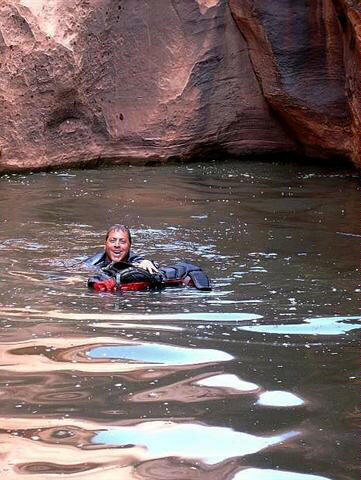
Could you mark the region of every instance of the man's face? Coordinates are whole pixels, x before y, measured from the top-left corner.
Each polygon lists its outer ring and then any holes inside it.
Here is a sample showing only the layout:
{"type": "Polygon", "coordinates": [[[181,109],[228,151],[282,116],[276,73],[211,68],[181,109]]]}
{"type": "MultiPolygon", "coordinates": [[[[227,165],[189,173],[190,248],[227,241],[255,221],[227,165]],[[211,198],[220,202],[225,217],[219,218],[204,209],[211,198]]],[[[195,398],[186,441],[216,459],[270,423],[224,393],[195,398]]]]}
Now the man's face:
{"type": "Polygon", "coordinates": [[[105,243],[105,252],[109,260],[114,262],[118,262],[123,261],[127,259],[130,248],[130,244],[129,239],[127,232],[119,231],[112,230],[109,234],[107,239],[105,243]]]}

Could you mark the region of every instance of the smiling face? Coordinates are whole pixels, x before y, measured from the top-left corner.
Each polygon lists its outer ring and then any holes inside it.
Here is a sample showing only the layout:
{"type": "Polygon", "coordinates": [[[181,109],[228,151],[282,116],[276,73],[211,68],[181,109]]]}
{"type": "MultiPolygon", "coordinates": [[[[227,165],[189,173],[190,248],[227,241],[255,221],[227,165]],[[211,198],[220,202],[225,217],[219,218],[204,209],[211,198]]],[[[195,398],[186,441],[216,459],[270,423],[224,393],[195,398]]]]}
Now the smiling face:
{"type": "Polygon", "coordinates": [[[109,260],[115,262],[126,261],[130,250],[130,246],[131,246],[128,234],[126,231],[118,230],[111,230],[109,233],[105,243],[105,252],[109,260]]]}

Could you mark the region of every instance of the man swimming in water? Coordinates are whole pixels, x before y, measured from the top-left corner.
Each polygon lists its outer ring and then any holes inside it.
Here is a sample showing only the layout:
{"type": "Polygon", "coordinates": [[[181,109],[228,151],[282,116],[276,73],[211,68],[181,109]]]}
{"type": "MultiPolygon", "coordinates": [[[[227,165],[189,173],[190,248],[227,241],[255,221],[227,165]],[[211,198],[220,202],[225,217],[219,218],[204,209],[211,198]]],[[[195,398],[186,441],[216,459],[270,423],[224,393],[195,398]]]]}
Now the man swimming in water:
{"type": "Polygon", "coordinates": [[[161,289],[170,286],[185,286],[194,287],[200,290],[211,291],[211,286],[208,277],[199,266],[185,262],[181,262],[173,265],[157,268],[152,261],[146,260],[142,257],[135,254],[131,251],[131,235],[129,230],[125,225],[115,224],[109,228],[106,234],[104,249],[84,262],[88,266],[97,267],[97,271],[88,280],[88,287],[101,292],[111,292],[129,290],[161,289]]]}
{"type": "Polygon", "coordinates": [[[130,230],[126,226],[119,224],[115,224],[110,227],[107,232],[104,247],[104,251],[97,254],[84,261],[88,265],[92,265],[101,268],[108,266],[111,263],[126,262],[143,269],[152,274],[158,272],[158,271],[153,262],[145,259],[141,256],[137,255],[131,251],[131,235],[130,230]]]}

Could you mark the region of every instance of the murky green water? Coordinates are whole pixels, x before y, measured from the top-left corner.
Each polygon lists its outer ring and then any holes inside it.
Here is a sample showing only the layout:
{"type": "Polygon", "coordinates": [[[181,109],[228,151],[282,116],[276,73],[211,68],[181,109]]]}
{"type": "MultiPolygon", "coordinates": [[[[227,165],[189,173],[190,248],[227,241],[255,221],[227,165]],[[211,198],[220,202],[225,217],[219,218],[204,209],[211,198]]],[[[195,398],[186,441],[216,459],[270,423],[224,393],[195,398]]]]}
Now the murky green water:
{"type": "Polygon", "coordinates": [[[230,162],[159,167],[123,167],[85,171],[67,171],[0,178],[1,277],[0,282],[0,478],[45,480],[49,479],[256,480],[358,479],[358,338],[361,318],[359,307],[359,187],[355,172],[277,163],[230,162]],[[199,264],[211,275],[213,292],[175,288],[159,292],[97,293],[86,290],[87,273],[79,262],[101,248],[105,230],[110,224],[122,222],[132,227],[135,251],[166,265],[183,259],[199,264]]]}

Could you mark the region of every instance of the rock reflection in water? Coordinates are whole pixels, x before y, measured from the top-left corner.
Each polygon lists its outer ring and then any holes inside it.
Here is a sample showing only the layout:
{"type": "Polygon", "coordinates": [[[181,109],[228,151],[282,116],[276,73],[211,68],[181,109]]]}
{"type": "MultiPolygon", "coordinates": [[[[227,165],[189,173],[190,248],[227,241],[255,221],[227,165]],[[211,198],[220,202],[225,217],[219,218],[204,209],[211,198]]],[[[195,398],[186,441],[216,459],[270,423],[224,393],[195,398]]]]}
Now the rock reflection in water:
{"type": "Polygon", "coordinates": [[[100,466],[96,463],[92,462],[85,462],[78,464],[67,465],[48,462],[32,462],[34,463],[20,464],[17,465],[17,471],[21,474],[29,475],[33,474],[42,475],[48,474],[55,475],[69,475],[87,472],[93,470],[100,466]]]}
{"type": "MultiPolygon", "coordinates": [[[[75,445],[67,443],[66,439],[48,443],[46,433],[40,430],[35,432],[29,439],[21,435],[22,431],[9,434],[0,433],[0,439],[6,447],[2,448],[2,456],[6,461],[6,467],[0,467],[1,478],[14,478],[18,479],[27,478],[45,479],[56,478],[87,471],[85,478],[106,479],[115,478],[105,473],[109,471],[113,475],[120,475],[120,478],[135,478],[131,474],[133,464],[143,460],[140,449],[137,455],[137,450],[133,448],[132,455],[119,449],[109,448],[98,450],[94,457],[94,450],[87,451],[86,444],[79,443],[75,445]]],[[[81,436],[76,438],[79,442],[81,436]]]]}
{"type": "Polygon", "coordinates": [[[241,380],[234,375],[229,375],[223,374],[213,375],[207,374],[194,375],[186,380],[170,383],[157,388],[150,388],[144,391],[133,394],[129,401],[134,402],[157,402],[161,401],[196,402],[208,401],[211,399],[220,399],[229,397],[235,395],[257,393],[262,389],[254,384],[247,382],[241,380]]]}
{"type": "Polygon", "coordinates": [[[8,466],[3,472],[7,472],[10,479],[16,473],[16,478],[22,478],[20,474],[49,474],[68,475],[87,471],[91,476],[85,478],[112,479],[111,475],[118,475],[123,479],[135,480],[142,471],[142,478],[148,478],[146,472],[155,476],[149,477],[159,480],[202,478],[206,479],[223,480],[226,474],[238,471],[240,458],[278,444],[282,445],[297,436],[297,432],[289,432],[266,437],[251,435],[229,429],[210,426],[198,423],[181,423],[153,421],[143,422],[126,422],[122,425],[107,428],[99,423],[55,419],[51,420],[26,418],[14,420],[1,418],[1,423],[4,429],[0,430],[0,439],[5,447],[2,452],[8,466]],[[34,426],[29,429],[20,428],[25,425],[34,426]],[[19,451],[23,452],[18,456],[19,451]]]}

